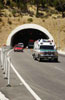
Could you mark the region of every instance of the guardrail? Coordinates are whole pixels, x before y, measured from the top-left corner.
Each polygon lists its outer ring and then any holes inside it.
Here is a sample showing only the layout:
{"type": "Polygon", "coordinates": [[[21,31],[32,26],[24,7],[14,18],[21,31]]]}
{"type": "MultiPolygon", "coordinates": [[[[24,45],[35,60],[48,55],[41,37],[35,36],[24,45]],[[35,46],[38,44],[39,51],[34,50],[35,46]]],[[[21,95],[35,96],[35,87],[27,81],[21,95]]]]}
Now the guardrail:
{"type": "MultiPolygon", "coordinates": [[[[16,74],[17,74],[13,67],[13,65],[11,63],[11,59],[9,55],[9,54],[14,50],[9,47],[3,47],[0,49],[1,53],[1,66],[3,71],[4,77],[4,79],[8,79],[8,83],[7,86],[11,86],[10,83],[10,69],[11,67],[16,74]]],[[[61,55],[64,55],[65,57],[65,52],[59,51],[57,52],[61,55]]],[[[17,75],[18,77],[19,79],[19,75],[17,75]]]]}
{"type": "Polygon", "coordinates": [[[12,64],[11,61],[10,55],[9,54],[14,50],[9,48],[10,49],[5,48],[7,49],[1,48],[1,66],[3,71],[4,69],[3,74],[5,74],[4,79],[8,79],[7,87],[11,87],[10,80],[10,69],[11,67],[17,76],[27,89],[32,95],[36,100],[42,100],[30,87],[20,75],[16,70],[12,64]]]}
{"type": "MultiPolygon", "coordinates": [[[[11,87],[10,80],[10,69],[12,68],[15,73],[20,80],[28,90],[33,96],[36,100],[41,100],[41,99],[30,87],[24,80],[16,70],[12,64],[11,61],[10,53],[14,50],[9,47],[8,48],[6,47],[2,47],[0,51],[1,51],[1,66],[3,71],[4,77],[4,79],[8,79],[7,86],[7,87],[11,87]]],[[[59,52],[59,54],[63,54],[64,56],[65,53],[59,52]]]]}
{"type": "Polygon", "coordinates": [[[10,51],[10,48],[2,47],[1,50],[1,66],[3,71],[4,77],[4,79],[8,79],[8,83],[7,86],[11,86],[10,83],[10,70],[11,64],[10,66],[11,57],[10,59],[9,55],[13,50],[12,48],[10,51]]]}

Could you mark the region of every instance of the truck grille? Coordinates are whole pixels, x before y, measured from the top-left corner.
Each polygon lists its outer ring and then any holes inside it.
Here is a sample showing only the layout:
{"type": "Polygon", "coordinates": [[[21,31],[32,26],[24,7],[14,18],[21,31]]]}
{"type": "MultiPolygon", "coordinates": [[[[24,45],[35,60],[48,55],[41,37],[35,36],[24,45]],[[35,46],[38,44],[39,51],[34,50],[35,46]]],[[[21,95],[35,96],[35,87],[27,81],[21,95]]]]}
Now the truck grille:
{"type": "Polygon", "coordinates": [[[54,52],[44,52],[44,55],[54,55],[54,52]]]}

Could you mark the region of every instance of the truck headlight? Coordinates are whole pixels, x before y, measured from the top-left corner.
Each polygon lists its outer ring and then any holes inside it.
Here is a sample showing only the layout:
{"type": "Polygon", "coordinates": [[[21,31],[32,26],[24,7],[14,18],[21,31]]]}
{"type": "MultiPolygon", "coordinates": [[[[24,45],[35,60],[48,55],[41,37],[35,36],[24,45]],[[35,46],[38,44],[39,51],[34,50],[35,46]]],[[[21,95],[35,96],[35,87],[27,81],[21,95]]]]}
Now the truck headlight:
{"type": "Polygon", "coordinates": [[[55,52],[55,55],[58,56],[58,52],[55,52]]]}
{"type": "Polygon", "coordinates": [[[41,54],[45,54],[42,52],[38,53],[41,54]]]}
{"type": "Polygon", "coordinates": [[[42,56],[45,54],[41,52],[39,53],[41,57],[42,56]]]}

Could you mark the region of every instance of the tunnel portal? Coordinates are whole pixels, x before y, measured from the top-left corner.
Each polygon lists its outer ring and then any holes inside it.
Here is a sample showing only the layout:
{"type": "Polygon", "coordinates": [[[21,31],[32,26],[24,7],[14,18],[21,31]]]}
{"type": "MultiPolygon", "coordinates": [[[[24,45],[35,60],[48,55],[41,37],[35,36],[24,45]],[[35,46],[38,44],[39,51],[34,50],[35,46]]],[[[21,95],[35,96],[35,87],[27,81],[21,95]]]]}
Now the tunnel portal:
{"type": "Polygon", "coordinates": [[[20,31],[13,35],[13,37],[11,39],[11,45],[13,48],[16,44],[20,43],[24,43],[25,48],[28,44],[29,40],[34,40],[35,41],[42,38],[45,39],[49,39],[49,37],[44,33],[38,30],[34,29],[24,29],[20,31]]]}
{"type": "Polygon", "coordinates": [[[13,47],[17,44],[20,43],[24,43],[25,48],[28,44],[29,40],[34,40],[35,41],[42,38],[43,39],[50,39],[54,41],[54,40],[51,34],[43,27],[39,25],[35,24],[23,24],[25,25],[21,25],[14,29],[9,35],[7,39],[6,45],[9,46],[13,47]]]}

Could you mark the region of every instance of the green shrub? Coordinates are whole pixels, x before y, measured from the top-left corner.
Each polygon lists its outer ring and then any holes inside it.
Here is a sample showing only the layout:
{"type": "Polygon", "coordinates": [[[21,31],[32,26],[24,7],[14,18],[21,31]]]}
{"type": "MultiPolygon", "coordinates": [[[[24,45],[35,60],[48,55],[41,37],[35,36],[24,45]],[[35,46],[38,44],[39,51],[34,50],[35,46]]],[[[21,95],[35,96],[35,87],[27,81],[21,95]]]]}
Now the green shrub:
{"type": "Polygon", "coordinates": [[[20,18],[18,18],[18,21],[20,21],[20,18]]]}
{"type": "Polygon", "coordinates": [[[0,17],[0,22],[2,22],[2,19],[0,17]]]}
{"type": "Polygon", "coordinates": [[[9,17],[12,17],[11,13],[10,15],[9,13],[9,17]]]}
{"type": "Polygon", "coordinates": [[[0,9],[4,8],[4,6],[1,0],[0,2],[0,9]]]}
{"type": "Polygon", "coordinates": [[[10,24],[11,26],[12,23],[8,18],[8,24],[10,24]]]}
{"type": "Polygon", "coordinates": [[[42,21],[45,22],[44,18],[42,21]]]}
{"type": "Polygon", "coordinates": [[[7,14],[5,12],[4,16],[7,17],[7,14]]]}
{"type": "Polygon", "coordinates": [[[17,5],[15,2],[11,1],[10,2],[10,6],[12,7],[16,7],[17,5]]]}
{"type": "Polygon", "coordinates": [[[32,18],[28,18],[28,22],[33,22],[33,19],[32,18]]]}
{"type": "Polygon", "coordinates": [[[65,0],[54,0],[54,4],[55,8],[59,11],[63,11],[61,10],[65,11],[65,0]]]}
{"type": "Polygon", "coordinates": [[[12,11],[13,16],[15,16],[15,15],[17,12],[14,8],[12,11]]]}

